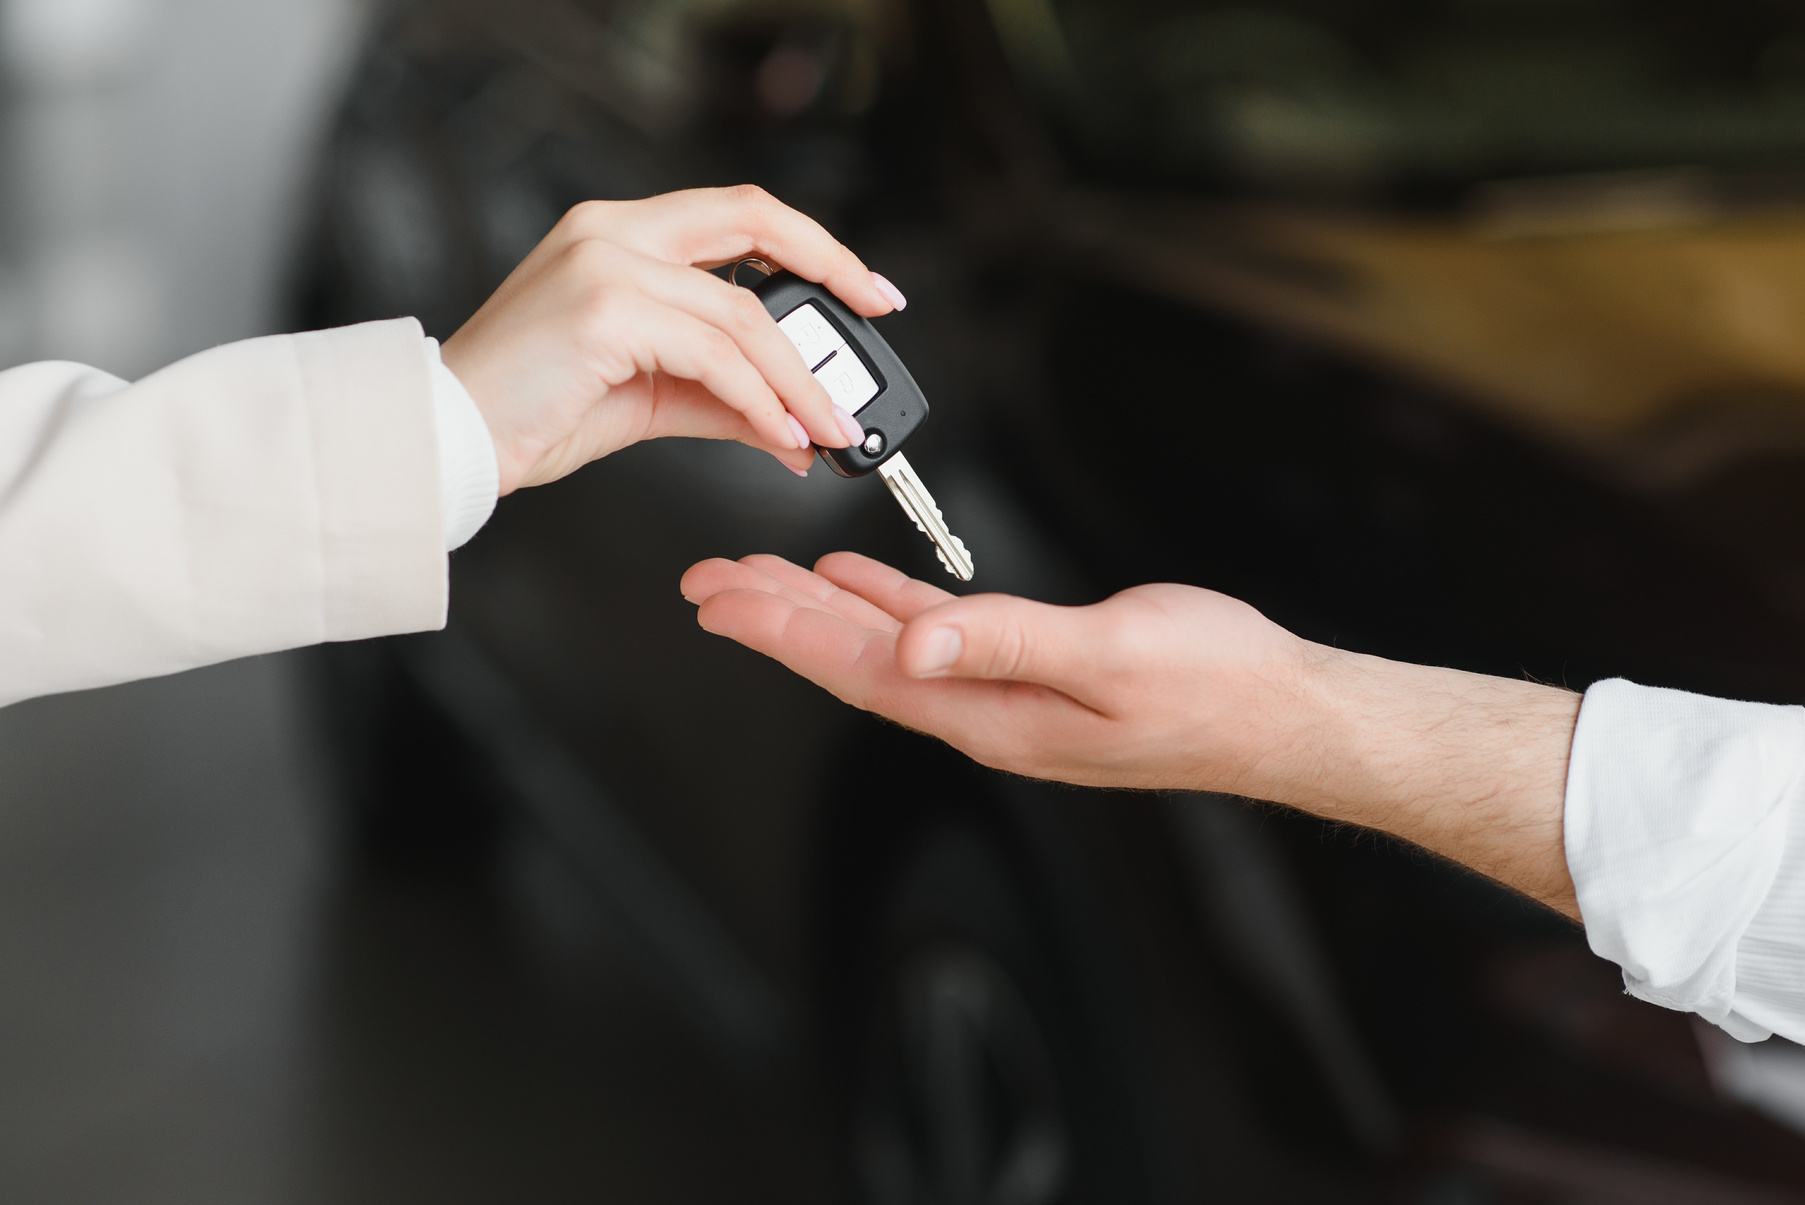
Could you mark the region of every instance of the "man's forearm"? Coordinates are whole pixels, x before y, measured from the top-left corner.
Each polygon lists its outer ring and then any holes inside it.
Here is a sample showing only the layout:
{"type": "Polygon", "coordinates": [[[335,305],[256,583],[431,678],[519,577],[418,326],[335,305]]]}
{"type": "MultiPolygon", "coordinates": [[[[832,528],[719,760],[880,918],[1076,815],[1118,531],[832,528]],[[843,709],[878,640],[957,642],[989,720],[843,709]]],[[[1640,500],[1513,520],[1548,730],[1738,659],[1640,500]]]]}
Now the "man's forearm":
{"type": "Polygon", "coordinates": [[[1242,602],[1199,588],[1163,583],[1133,588],[1091,607],[1058,607],[1000,595],[954,597],[866,558],[836,553],[810,572],[768,556],[701,564],[685,575],[684,595],[702,602],[702,623],[772,654],[854,704],[945,739],[985,765],[1030,776],[1103,787],[1208,791],[1257,797],[1388,832],[1470,866],[1573,917],[1578,911],[1563,851],[1563,798],[1580,696],[1535,684],[1390,662],[1302,641],[1242,602]]]}
{"type": "Polygon", "coordinates": [[[1243,604],[1205,589],[1167,584],[1132,588],[1094,606],[1066,608],[992,594],[957,598],[861,556],[835,553],[809,572],[772,557],[703,562],[684,576],[683,595],[699,603],[702,625],[773,655],[849,702],[941,737],[985,764],[1016,773],[1102,787],[1210,791],[1259,797],[1394,834],[1489,876],[1577,920],[1582,916],[1591,950],[1621,966],[1632,996],[1702,1016],[1747,1041],[1776,1032],[1805,1041],[1805,707],[1726,701],[1608,680],[1578,694],[1529,683],[1395,663],[1303,642],[1243,604]]]}
{"type": "Polygon", "coordinates": [[[1306,678],[1309,702],[1288,742],[1264,762],[1253,792],[1331,819],[1383,830],[1479,871],[1567,915],[1580,918],[1563,847],[1563,805],[1569,755],[1581,697],[1571,691],[1532,683],[1412,665],[1310,645],[1306,678]]]}

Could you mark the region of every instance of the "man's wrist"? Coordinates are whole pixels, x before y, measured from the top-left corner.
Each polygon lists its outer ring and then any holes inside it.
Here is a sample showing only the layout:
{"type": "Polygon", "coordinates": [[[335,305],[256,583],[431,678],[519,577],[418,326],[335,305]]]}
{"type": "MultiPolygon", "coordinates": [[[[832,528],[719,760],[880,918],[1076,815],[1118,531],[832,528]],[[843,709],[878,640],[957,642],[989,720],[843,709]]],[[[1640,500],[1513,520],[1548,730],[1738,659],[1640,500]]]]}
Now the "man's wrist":
{"type": "Polygon", "coordinates": [[[1281,633],[1289,647],[1236,676],[1211,675],[1194,686],[1200,691],[1192,719],[1190,767],[1173,785],[1199,791],[1230,794],[1290,805],[1321,815],[1334,810],[1345,780],[1346,758],[1362,755],[1355,733],[1344,734],[1346,653],[1281,633]]]}
{"type": "Polygon", "coordinates": [[[1370,825],[1371,802],[1386,795],[1384,784],[1389,755],[1374,748],[1375,729],[1387,727],[1373,715],[1374,697],[1385,694],[1370,681],[1375,671],[1383,674],[1390,663],[1300,639],[1296,660],[1274,691],[1274,705],[1265,710],[1276,728],[1258,772],[1268,798],[1329,818],[1370,825]]]}

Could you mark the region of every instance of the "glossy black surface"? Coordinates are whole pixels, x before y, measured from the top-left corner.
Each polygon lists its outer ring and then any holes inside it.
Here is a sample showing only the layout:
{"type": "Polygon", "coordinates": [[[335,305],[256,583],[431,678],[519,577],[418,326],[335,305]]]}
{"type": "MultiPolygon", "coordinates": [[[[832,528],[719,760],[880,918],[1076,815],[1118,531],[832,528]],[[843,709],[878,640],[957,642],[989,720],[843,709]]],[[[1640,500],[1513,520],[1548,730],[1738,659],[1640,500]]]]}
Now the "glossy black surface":
{"type": "Polygon", "coordinates": [[[848,478],[860,477],[874,470],[901,450],[930,415],[929,404],[908,370],[869,320],[852,312],[826,288],[781,271],[752,286],[774,318],[781,320],[803,304],[814,304],[839,330],[849,349],[855,348],[880,390],[855,416],[868,435],[879,436],[879,451],[872,455],[861,444],[843,449],[821,449],[821,455],[837,475],[848,478]]]}

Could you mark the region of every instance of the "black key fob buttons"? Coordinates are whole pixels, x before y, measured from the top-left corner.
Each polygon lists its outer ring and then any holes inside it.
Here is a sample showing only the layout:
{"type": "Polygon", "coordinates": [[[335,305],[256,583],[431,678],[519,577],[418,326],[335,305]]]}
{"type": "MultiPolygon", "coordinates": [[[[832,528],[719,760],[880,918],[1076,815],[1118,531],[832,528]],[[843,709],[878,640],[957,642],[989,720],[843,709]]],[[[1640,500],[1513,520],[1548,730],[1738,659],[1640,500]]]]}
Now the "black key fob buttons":
{"type": "Polygon", "coordinates": [[[852,312],[826,288],[782,270],[751,286],[836,404],[855,417],[866,433],[863,443],[843,449],[818,449],[831,469],[843,477],[867,475],[900,449],[926,418],[929,409],[923,394],[899,359],[867,319],[852,312]]]}

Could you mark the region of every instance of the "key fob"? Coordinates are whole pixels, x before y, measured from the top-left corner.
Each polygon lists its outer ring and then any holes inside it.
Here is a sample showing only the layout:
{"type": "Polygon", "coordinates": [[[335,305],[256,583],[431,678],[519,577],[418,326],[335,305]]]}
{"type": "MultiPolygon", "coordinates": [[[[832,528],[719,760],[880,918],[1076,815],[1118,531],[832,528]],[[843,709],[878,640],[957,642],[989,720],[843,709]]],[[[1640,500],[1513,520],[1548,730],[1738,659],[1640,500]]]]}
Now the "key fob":
{"type": "Polygon", "coordinates": [[[780,270],[750,287],[801,353],[836,404],[854,416],[865,432],[864,443],[843,449],[819,448],[820,454],[836,474],[851,478],[869,474],[901,449],[930,412],[925,397],[904,365],[867,319],[852,312],[828,288],[780,270]]]}

